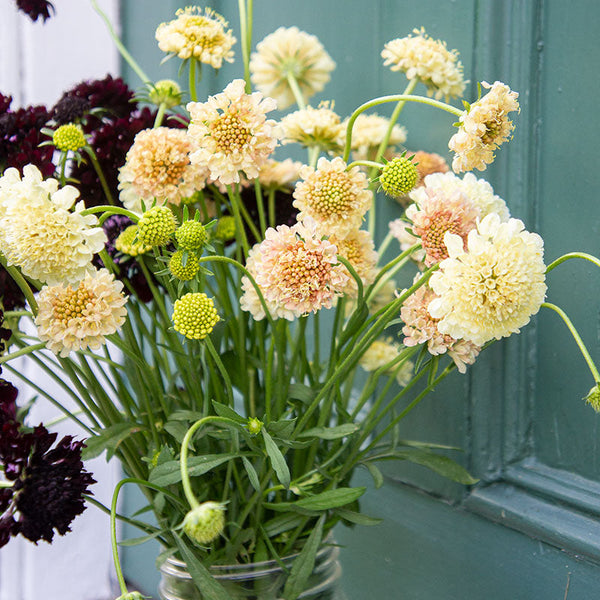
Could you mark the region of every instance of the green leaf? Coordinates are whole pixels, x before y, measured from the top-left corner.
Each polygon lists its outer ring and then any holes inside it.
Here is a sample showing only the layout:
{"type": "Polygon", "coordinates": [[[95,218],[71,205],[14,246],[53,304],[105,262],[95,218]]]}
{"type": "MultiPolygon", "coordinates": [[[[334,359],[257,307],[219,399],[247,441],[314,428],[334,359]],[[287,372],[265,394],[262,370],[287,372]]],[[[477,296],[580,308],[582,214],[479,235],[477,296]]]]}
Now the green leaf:
{"type": "Polygon", "coordinates": [[[122,442],[133,434],[142,431],[142,427],[137,424],[121,422],[102,430],[99,434],[89,438],[85,442],[86,446],[82,452],[82,459],[87,460],[99,456],[105,449],[109,450],[110,455],[114,454],[117,448],[122,442]]]}
{"type": "Polygon", "coordinates": [[[314,568],[316,555],[321,543],[323,534],[323,527],[326,515],[322,515],[317,522],[301,552],[293,562],[290,575],[284,587],[283,596],[284,600],[295,600],[304,590],[307,581],[314,568]]]}
{"type": "Polygon", "coordinates": [[[306,385],[298,383],[294,383],[289,386],[288,394],[289,398],[299,400],[306,404],[310,404],[314,398],[317,393],[315,389],[306,385]]]}
{"type": "Polygon", "coordinates": [[[238,423],[243,424],[247,424],[247,419],[243,417],[237,413],[230,407],[226,405],[213,400],[212,403],[214,408],[217,415],[223,417],[228,418],[238,423]]]}
{"type": "MultiPolygon", "coordinates": [[[[190,477],[202,475],[230,460],[237,458],[239,454],[213,454],[210,455],[197,456],[188,458],[188,470],[190,477]]],[[[177,483],[181,481],[181,468],[179,460],[173,460],[162,464],[153,469],[150,473],[149,478],[150,483],[163,487],[172,484],[177,483]]]]}
{"type": "Polygon", "coordinates": [[[250,461],[244,456],[242,456],[242,460],[245,468],[248,475],[248,478],[252,486],[256,491],[260,491],[260,482],[258,476],[254,467],[250,461]]]}
{"type": "Polygon", "coordinates": [[[175,535],[176,542],[182,557],[186,564],[187,569],[197,587],[202,590],[203,597],[207,600],[233,600],[223,587],[210,573],[204,566],[195,556],[180,536],[175,535]]]}
{"type": "Polygon", "coordinates": [[[183,421],[194,422],[202,418],[203,414],[198,411],[180,410],[176,411],[169,415],[169,421],[183,421]]]}
{"type": "Polygon", "coordinates": [[[383,476],[381,472],[377,466],[371,462],[362,463],[368,470],[373,479],[376,489],[381,488],[384,482],[383,476]]]}
{"type": "Polygon", "coordinates": [[[290,512],[288,511],[281,515],[273,518],[266,523],[263,528],[268,537],[272,538],[284,532],[289,531],[301,525],[305,522],[305,517],[296,513],[290,512]]]}
{"type": "Polygon", "coordinates": [[[128,539],[117,542],[119,546],[128,547],[139,545],[151,540],[167,532],[172,532],[172,528],[167,530],[161,530],[148,535],[128,539]]]}
{"type": "Polygon", "coordinates": [[[306,437],[315,437],[320,439],[331,440],[337,439],[351,435],[359,429],[358,425],[351,423],[348,423],[333,427],[316,427],[303,432],[297,436],[301,438],[306,437]]]}
{"type": "Polygon", "coordinates": [[[343,519],[352,523],[364,526],[372,526],[380,524],[384,519],[371,517],[362,513],[341,508],[337,508],[334,512],[343,519]]]}
{"type": "Polygon", "coordinates": [[[345,488],[338,488],[322,492],[313,496],[306,497],[289,504],[308,510],[322,511],[343,506],[355,501],[366,492],[366,487],[351,488],[347,487],[345,488]]]}
{"type": "Polygon", "coordinates": [[[262,433],[265,443],[265,448],[278,479],[281,484],[286,488],[288,488],[290,483],[291,477],[289,469],[284,457],[276,443],[273,440],[264,427],[262,433]]]}
{"type": "Polygon", "coordinates": [[[296,419],[282,419],[268,424],[268,429],[270,433],[279,438],[286,439],[290,438],[294,430],[296,422],[296,419]]]}
{"type": "Polygon", "coordinates": [[[362,327],[368,318],[369,312],[367,304],[363,302],[356,308],[339,338],[339,344],[341,348],[350,338],[353,335],[362,327]]]}

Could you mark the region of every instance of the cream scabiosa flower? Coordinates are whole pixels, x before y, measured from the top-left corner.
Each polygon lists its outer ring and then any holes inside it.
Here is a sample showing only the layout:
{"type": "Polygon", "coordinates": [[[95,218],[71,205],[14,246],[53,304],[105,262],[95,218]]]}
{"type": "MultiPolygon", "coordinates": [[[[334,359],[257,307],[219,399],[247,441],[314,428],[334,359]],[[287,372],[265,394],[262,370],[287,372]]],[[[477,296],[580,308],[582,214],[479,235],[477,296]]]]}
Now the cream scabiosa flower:
{"type": "MultiPolygon", "coordinates": [[[[378,148],[387,132],[390,122],[388,118],[375,114],[369,114],[361,113],[355,120],[352,129],[351,148],[353,152],[353,156],[355,160],[373,159],[378,148]]],[[[388,143],[388,148],[390,149],[405,142],[407,138],[406,128],[400,125],[395,124],[392,129],[388,143]]],[[[344,146],[348,122],[348,119],[343,122],[344,127],[342,137],[340,140],[340,146],[344,146]]]]}
{"type": "Polygon", "coordinates": [[[280,124],[282,144],[299,143],[307,147],[318,147],[325,151],[336,151],[341,148],[340,141],[344,128],[339,115],[332,110],[327,103],[322,103],[318,108],[308,107],[291,113],[282,118],[280,124]]]}
{"type": "Polygon", "coordinates": [[[296,26],[288,28],[281,27],[257,44],[256,52],[252,54],[250,62],[251,79],[256,88],[265,95],[276,99],[279,109],[284,109],[295,103],[295,97],[288,80],[288,73],[296,80],[305,101],[321,90],[330,79],[330,74],[336,65],[316,37],[300,30],[296,26]]]}
{"type": "Polygon", "coordinates": [[[424,28],[413,30],[413,34],[403,38],[396,39],[386,43],[381,55],[385,66],[389,65],[392,71],[404,71],[408,80],[416,78],[427,86],[429,96],[433,95],[437,99],[444,97],[462,97],[466,84],[463,78],[463,69],[456,50],[449,51],[444,42],[433,39],[425,33],[424,28]]]}
{"type": "MultiPolygon", "coordinates": [[[[348,284],[349,276],[346,269],[337,259],[337,246],[319,236],[315,222],[308,219],[304,222],[299,222],[291,228],[284,225],[267,229],[265,233],[265,239],[250,250],[246,266],[263,294],[269,313],[275,318],[284,318],[290,320],[324,308],[330,308],[348,284]]],[[[258,320],[263,319],[266,315],[257,293],[249,278],[245,276],[242,280],[243,295],[240,300],[242,310],[248,311],[258,320]]]]}
{"type": "Polygon", "coordinates": [[[358,166],[346,171],[347,165],[339,156],[330,161],[322,156],[318,161],[316,170],[308,166],[301,170],[300,175],[303,180],[298,182],[293,194],[294,200],[293,205],[300,210],[298,221],[308,217],[314,219],[323,235],[333,234],[343,238],[351,231],[360,227],[364,216],[372,201],[372,195],[369,191],[367,178],[358,166]]]}
{"type": "Polygon", "coordinates": [[[274,129],[275,121],[266,119],[266,113],[276,108],[275,100],[263,97],[259,92],[245,94],[245,80],[237,79],[228,84],[222,93],[209,97],[205,103],[193,102],[186,105],[191,117],[188,133],[196,145],[196,149],[191,155],[192,164],[206,165],[210,172],[210,177],[225,185],[240,181],[240,170],[250,179],[256,178],[261,167],[275,148],[277,141],[274,129]]]}
{"type": "Polygon", "coordinates": [[[545,296],[545,266],[543,260],[543,241],[539,235],[525,231],[522,221],[512,218],[504,224],[497,215],[489,214],[468,234],[466,250],[461,237],[448,233],[444,238],[450,257],[440,263],[440,270],[433,274],[429,282],[431,287],[439,297],[431,301],[428,308],[430,315],[438,321],[438,331],[458,339],[463,338],[480,346],[493,339],[499,339],[518,332],[540,308],[545,296]]]}
{"type": "Polygon", "coordinates": [[[508,117],[508,112],[519,111],[518,93],[510,90],[508,86],[501,82],[497,81],[492,85],[482,81],[481,85],[485,88],[490,90],[486,95],[472,104],[459,118],[460,125],[459,130],[448,142],[449,149],[455,152],[452,167],[455,172],[469,171],[475,168],[479,170],[484,170],[495,160],[494,151],[503,143],[508,140],[514,126],[512,122],[508,117]]]}
{"type": "Polygon", "coordinates": [[[39,312],[35,320],[40,340],[47,342],[47,347],[56,354],[65,358],[70,352],[90,348],[97,351],[105,342],[105,336],[115,333],[125,323],[126,313],[126,297],[122,294],[123,284],[104,268],[85,277],[74,289],[71,285],[65,286],[61,284],[43,287],[39,294],[38,301],[39,312]]]}
{"type": "Polygon", "coordinates": [[[134,141],[127,154],[125,163],[119,172],[119,180],[120,198],[126,208],[138,213],[142,213],[142,200],[149,208],[155,200],[158,205],[170,204],[179,205],[183,199],[192,196],[194,192],[205,187],[208,171],[204,165],[192,164],[190,154],[194,148],[191,140],[184,130],[174,129],[165,126],[141,131],[135,137],[134,141]]]}
{"type": "MultiPolygon", "coordinates": [[[[385,366],[398,356],[402,349],[402,346],[393,342],[392,338],[386,338],[382,340],[377,340],[371,344],[361,357],[359,361],[360,366],[367,372],[372,372],[385,366]]],[[[405,360],[398,368],[392,364],[386,371],[388,375],[395,375],[398,384],[404,387],[410,383],[414,370],[414,362],[405,360]]]]}
{"type": "Polygon", "coordinates": [[[81,215],[85,207],[82,201],[75,203],[79,193],[76,188],[67,185],[59,189],[57,180],[49,179],[43,182],[41,172],[34,165],[26,165],[22,179],[17,169],[9,168],[0,179],[0,250],[5,256],[9,264],[19,267],[24,275],[51,285],[61,282],[75,283],[93,270],[91,263],[94,254],[103,249],[107,238],[94,215],[81,215]]]}
{"type": "Polygon", "coordinates": [[[176,12],[177,19],[159,25],[155,34],[160,49],[167,53],[173,54],[184,60],[192,58],[209,65],[218,70],[222,65],[223,60],[233,63],[233,53],[231,49],[237,39],[232,35],[231,30],[227,30],[228,23],[220,14],[206,8],[203,15],[198,7],[187,7],[176,12]]]}

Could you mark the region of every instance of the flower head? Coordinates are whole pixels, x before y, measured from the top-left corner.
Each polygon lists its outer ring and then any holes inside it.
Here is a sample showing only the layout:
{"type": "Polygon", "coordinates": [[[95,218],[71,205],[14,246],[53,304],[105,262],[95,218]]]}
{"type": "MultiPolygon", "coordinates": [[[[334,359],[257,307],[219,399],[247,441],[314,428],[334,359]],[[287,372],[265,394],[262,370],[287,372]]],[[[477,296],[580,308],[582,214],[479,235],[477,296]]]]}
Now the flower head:
{"type": "Polygon", "coordinates": [[[340,149],[340,139],[344,131],[344,127],[339,116],[326,103],[322,103],[318,108],[308,107],[291,113],[283,117],[280,124],[282,143],[287,144],[296,142],[308,147],[318,147],[326,151],[335,151],[340,149]]]}
{"type": "Polygon", "coordinates": [[[194,254],[183,250],[178,250],[173,253],[169,261],[169,270],[175,278],[181,281],[188,281],[194,278],[200,269],[200,265],[198,257],[194,254]]]}
{"type": "Polygon", "coordinates": [[[114,280],[114,276],[105,269],[87,275],[74,289],[70,284],[66,288],[61,284],[43,287],[39,294],[38,303],[39,312],[35,320],[40,340],[47,342],[47,347],[56,354],[65,357],[72,351],[90,348],[95,350],[105,343],[105,336],[115,333],[125,323],[126,313],[125,304],[127,299],[122,292],[124,284],[114,280]]]}
{"type": "Polygon", "coordinates": [[[466,250],[461,237],[448,233],[444,238],[450,257],[440,263],[440,270],[431,276],[430,285],[439,298],[433,300],[429,305],[429,311],[432,317],[439,319],[438,326],[439,331],[458,339],[463,338],[481,346],[491,339],[506,337],[519,331],[539,309],[545,297],[545,266],[543,262],[543,242],[540,236],[526,231],[522,222],[512,218],[504,224],[496,214],[489,214],[468,234],[466,250]]]}
{"type": "MultiPolygon", "coordinates": [[[[311,220],[291,226],[281,225],[275,229],[269,228],[265,233],[265,239],[250,250],[246,266],[260,289],[270,314],[275,318],[285,318],[289,320],[332,306],[337,296],[341,294],[348,284],[349,276],[346,269],[337,259],[337,247],[318,234],[316,224],[311,220]]],[[[242,278],[243,295],[240,300],[241,309],[249,312],[258,320],[263,319],[266,315],[257,293],[247,276],[242,278]]]]}
{"type": "Polygon", "coordinates": [[[183,94],[179,85],[176,81],[167,79],[157,81],[153,84],[149,92],[149,100],[154,104],[158,106],[162,104],[167,108],[172,108],[181,104],[183,94]]]}
{"type": "Polygon", "coordinates": [[[222,93],[212,96],[205,103],[191,102],[186,106],[192,118],[187,132],[197,145],[197,149],[191,154],[192,163],[206,165],[210,171],[210,177],[219,181],[223,184],[229,184],[240,181],[239,171],[243,171],[249,179],[257,178],[260,169],[276,146],[277,141],[274,132],[274,121],[266,119],[266,113],[276,108],[275,101],[270,98],[263,98],[261,93],[245,94],[245,81],[238,79],[231,82],[222,93]]]}
{"type": "Polygon", "coordinates": [[[188,512],[184,519],[183,528],[186,534],[192,539],[200,544],[205,545],[211,543],[223,532],[225,524],[225,504],[208,501],[201,504],[188,512]]]}
{"type": "Polygon", "coordinates": [[[436,99],[443,97],[461,97],[464,91],[463,69],[456,50],[448,51],[445,42],[433,39],[425,33],[424,28],[413,30],[413,34],[403,38],[399,38],[386,43],[381,55],[385,66],[390,65],[391,71],[404,71],[408,80],[416,78],[427,86],[429,95],[434,95],[436,99]]]}
{"type": "Polygon", "coordinates": [[[482,81],[481,85],[485,88],[490,90],[486,95],[472,104],[459,118],[460,124],[458,132],[452,136],[448,144],[449,148],[456,153],[451,166],[455,172],[469,171],[475,168],[479,170],[485,170],[488,164],[492,163],[495,157],[494,152],[501,144],[508,140],[510,135],[514,128],[512,121],[508,117],[508,113],[519,109],[517,92],[511,91],[509,87],[501,82],[497,81],[492,85],[482,81]]]}
{"type": "Polygon", "coordinates": [[[596,385],[592,388],[591,388],[589,392],[585,398],[586,404],[590,405],[596,413],[600,412],[600,383],[596,383],[596,385]]]}
{"type": "Polygon", "coordinates": [[[203,224],[198,221],[192,220],[186,220],[176,230],[175,235],[179,248],[186,250],[190,250],[197,251],[202,249],[208,241],[208,233],[203,224]]]}
{"type": "Polygon", "coordinates": [[[69,151],[75,152],[84,147],[87,143],[81,126],[73,123],[62,125],[55,130],[53,134],[53,145],[59,150],[64,152],[69,151]]]}
{"type": "Polygon", "coordinates": [[[292,160],[290,157],[282,161],[278,161],[274,159],[268,159],[259,172],[259,181],[263,187],[280,189],[281,188],[290,188],[298,179],[300,175],[300,170],[303,165],[301,162],[292,160]]]}
{"type": "Polygon", "coordinates": [[[219,318],[213,299],[208,297],[203,293],[188,293],[175,301],[172,319],[174,323],[174,329],[189,339],[204,339],[211,333],[219,318]]]}
{"type": "Polygon", "coordinates": [[[386,162],[381,171],[379,179],[380,184],[385,193],[393,197],[402,196],[408,193],[416,186],[419,176],[417,168],[411,157],[406,157],[404,152],[401,156],[397,156],[386,162]]]}
{"type": "MultiPolygon", "coordinates": [[[[375,114],[360,113],[355,120],[352,129],[351,149],[353,150],[353,155],[356,160],[376,158],[374,154],[384,138],[389,128],[390,122],[388,118],[375,114]]],[[[407,133],[405,128],[401,125],[395,124],[392,129],[388,142],[388,148],[392,148],[405,142],[407,138],[407,133]]],[[[348,119],[343,122],[344,128],[343,135],[345,139],[348,122],[348,119]]],[[[344,140],[341,140],[340,145],[343,145],[344,140]]]]}
{"type": "Polygon", "coordinates": [[[166,206],[155,206],[144,212],[138,223],[138,242],[144,245],[155,246],[162,246],[167,244],[176,230],[177,225],[176,218],[172,211],[166,206]]]}
{"type": "Polygon", "coordinates": [[[141,243],[138,239],[138,227],[135,223],[128,226],[119,234],[114,243],[114,246],[116,250],[130,256],[138,256],[148,252],[152,249],[151,245],[141,243]]]}
{"type": "Polygon", "coordinates": [[[367,372],[375,371],[387,365],[389,365],[385,372],[389,375],[395,375],[399,385],[405,386],[409,383],[414,370],[414,364],[410,361],[404,360],[399,367],[391,361],[398,357],[402,349],[401,345],[396,343],[390,338],[386,338],[382,340],[376,340],[369,346],[362,356],[359,361],[360,366],[367,372]]]}
{"type": "Polygon", "coordinates": [[[321,90],[330,79],[330,73],[335,67],[335,63],[327,53],[317,38],[294,27],[287,28],[281,27],[257,44],[256,52],[252,54],[250,62],[251,79],[256,88],[266,96],[276,99],[279,109],[285,109],[296,101],[288,80],[288,73],[296,80],[305,101],[321,90]]]}
{"type": "Polygon", "coordinates": [[[347,171],[347,165],[341,158],[337,157],[330,161],[322,157],[318,161],[316,170],[307,166],[302,169],[300,174],[304,181],[298,182],[294,192],[294,206],[300,210],[297,220],[302,220],[308,217],[315,220],[323,234],[334,234],[342,238],[351,231],[360,227],[364,216],[372,201],[372,196],[368,189],[368,183],[366,177],[357,166],[347,171]]]}
{"type": "Polygon", "coordinates": [[[35,23],[40,16],[44,22],[55,12],[53,4],[47,0],[17,0],[17,6],[20,11],[28,15],[31,20],[35,23]]]}
{"type": "Polygon", "coordinates": [[[133,144],[127,154],[125,163],[119,172],[119,180],[120,198],[126,208],[136,212],[141,212],[142,201],[148,206],[155,200],[160,205],[168,204],[179,205],[182,200],[205,186],[208,170],[197,163],[192,164],[190,154],[194,148],[191,140],[185,131],[166,127],[142,130],[135,137],[133,144]]]}
{"type": "Polygon", "coordinates": [[[174,54],[183,60],[193,58],[216,69],[222,68],[222,61],[233,62],[233,53],[231,49],[237,40],[227,28],[228,23],[221,15],[207,8],[203,15],[200,8],[190,6],[176,12],[177,19],[159,25],[155,34],[160,49],[164,52],[174,54]]]}
{"type": "Polygon", "coordinates": [[[84,209],[83,203],[79,201],[71,211],[79,192],[69,184],[58,190],[58,181],[51,179],[43,180],[40,171],[32,165],[24,167],[24,174],[22,178],[16,169],[8,168],[0,179],[0,249],[10,264],[20,267],[24,275],[51,285],[63,281],[75,283],[93,269],[91,263],[94,254],[103,249],[106,237],[95,216],[80,214],[84,209]]]}

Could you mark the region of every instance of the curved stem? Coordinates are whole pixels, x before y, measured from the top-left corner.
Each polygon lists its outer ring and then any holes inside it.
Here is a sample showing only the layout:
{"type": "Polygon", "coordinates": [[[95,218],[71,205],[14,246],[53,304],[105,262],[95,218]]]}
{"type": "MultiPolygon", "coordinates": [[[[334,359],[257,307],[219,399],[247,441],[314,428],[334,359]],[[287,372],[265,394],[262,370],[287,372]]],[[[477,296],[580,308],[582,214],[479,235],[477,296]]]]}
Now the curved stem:
{"type": "Polygon", "coordinates": [[[304,110],[306,107],[306,102],[297,81],[296,77],[289,70],[287,73],[287,81],[293,94],[299,109],[304,110]]]}
{"type": "Polygon", "coordinates": [[[100,205],[91,207],[84,210],[79,213],[83,216],[100,212],[104,214],[99,219],[99,223],[101,224],[110,216],[114,214],[118,214],[126,216],[136,223],[139,221],[140,217],[131,211],[117,206],[105,205],[100,205]]]}
{"type": "Polygon", "coordinates": [[[357,160],[347,165],[346,169],[347,171],[356,166],[365,166],[381,170],[384,166],[382,163],[373,161],[365,160],[357,160]]]}
{"type": "Polygon", "coordinates": [[[600,268],[600,259],[592,255],[586,253],[578,252],[571,252],[573,253],[568,253],[560,257],[551,263],[546,269],[546,273],[548,273],[554,269],[554,268],[570,259],[576,258],[580,258],[591,262],[600,268]]]}
{"type": "Polygon", "coordinates": [[[543,302],[541,306],[555,311],[562,319],[571,333],[581,352],[593,376],[596,383],[600,383],[600,374],[593,361],[590,354],[573,324],[564,311],[559,307],[551,303],[543,302]]]}
{"type": "Polygon", "coordinates": [[[38,306],[30,286],[19,270],[15,267],[8,264],[4,256],[0,251],[0,263],[10,275],[24,295],[29,305],[34,316],[37,316],[38,310],[38,306]]]}

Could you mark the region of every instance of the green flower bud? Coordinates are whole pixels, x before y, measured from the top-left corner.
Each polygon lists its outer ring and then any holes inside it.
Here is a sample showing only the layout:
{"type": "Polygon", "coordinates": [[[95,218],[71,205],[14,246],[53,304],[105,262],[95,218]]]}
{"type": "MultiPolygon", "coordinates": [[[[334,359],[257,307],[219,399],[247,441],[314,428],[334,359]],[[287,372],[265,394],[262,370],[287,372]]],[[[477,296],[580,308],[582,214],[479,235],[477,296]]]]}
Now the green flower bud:
{"type": "Polygon", "coordinates": [[[217,239],[224,241],[228,241],[234,238],[236,230],[234,217],[229,215],[220,218],[217,222],[214,234],[217,239]]]}
{"type": "Polygon", "coordinates": [[[225,505],[215,502],[207,501],[188,512],[183,521],[183,529],[189,537],[200,544],[204,545],[209,544],[213,541],[223,532],[225,524],[225,505]]]}
{"type": "Polygon", "coordinates": [[[67,151],[77,151],[86,146],[87,143],[81,126],[71,123],[69,124],[63,125],[54,131],[53,136],[53,143],[58,150],[66,152],[67,151]]]}
{"type": "Polygon", "coordinates": [[[254,418],[248,418],[248,422],[247,425],[248,431],[253,435],[255,435],[261,432],[264,423],[257,418],[253,417],[254,418]]]}
{"type": "Polygon", "coordinates": [[[182,100],[182,93],[179,84],[172,80],[165,79],[157,81],[152,88],[149,95],[149,98],[152,103],[158,106],[161,104],[165,104],[166,108],[172,108],[180,104],[182,100]]]}
{"type": "Polygon", "coordinates": [[[176,220],[174,215],[168,207],[164,206],[155,206],[144,213],[138,222],[138,242],[144,245],[155,246],[166,245],[170,240],[172,235],[176,229],[176,220]]]}
{"type": "Polygon", "coordinates": [[[212,298],[208,298],[206,294],[202,293],[187,293],[181,298],[175,301],[172,319],[174,323],[174,329],[189,339],[203,339],[211,333],[215,325],[220,320],[212,298]]]}
{"type": "Polygon", "coordinates": [[[201,250],[208,241],[208,234],[203,224],[194,220],[187,220],[182,223],[175,233],[175,237],[180,248],[186,250],[201,250]]]}
{"type": "Polygon", "coordinates": [[[404,154],[402,156],[396,157],[386,163],[381,172],[379,179],[380,184],[383,190],[389,195],[395,197],[407,194],[414,188],[418,181],[419,175],[415,163],[412,162],[411,158],[406,158],[404,154]]]}
{"type": "Polygon", "coordinates": [[[120,234],[115,241],[115,248],[120,252],[134,257],[148,252],[153,248],[151,246],[140,243],[137,238],[138,230],[138,226],[134,224],[129,226],[124,230],[120,234]]]}
{"type": "Polygon", "coordinates": [[[134,591],[123,594],[116,599],[119,600],[143,600],[148,597],[143,595],[139,592],[137,591],[134,591]]]}
{"type": "Polygon", "coordinates": [[[199,260],[195,254],[178,250],[171,257],[169,264],[169,269],[172,275],[181,281],[188,281],[194,278],[198,272],[200,267],[199,260]],[[185,256],[185,265],[184,262],[184,254],[185,256]]]}
{"type": "Polygon", "coordinates": [[[587,404],[591,405],[596,413],[600,412],[600,383],[597,383],[589,392],[587,396],[584,398],[587,404]]]}

